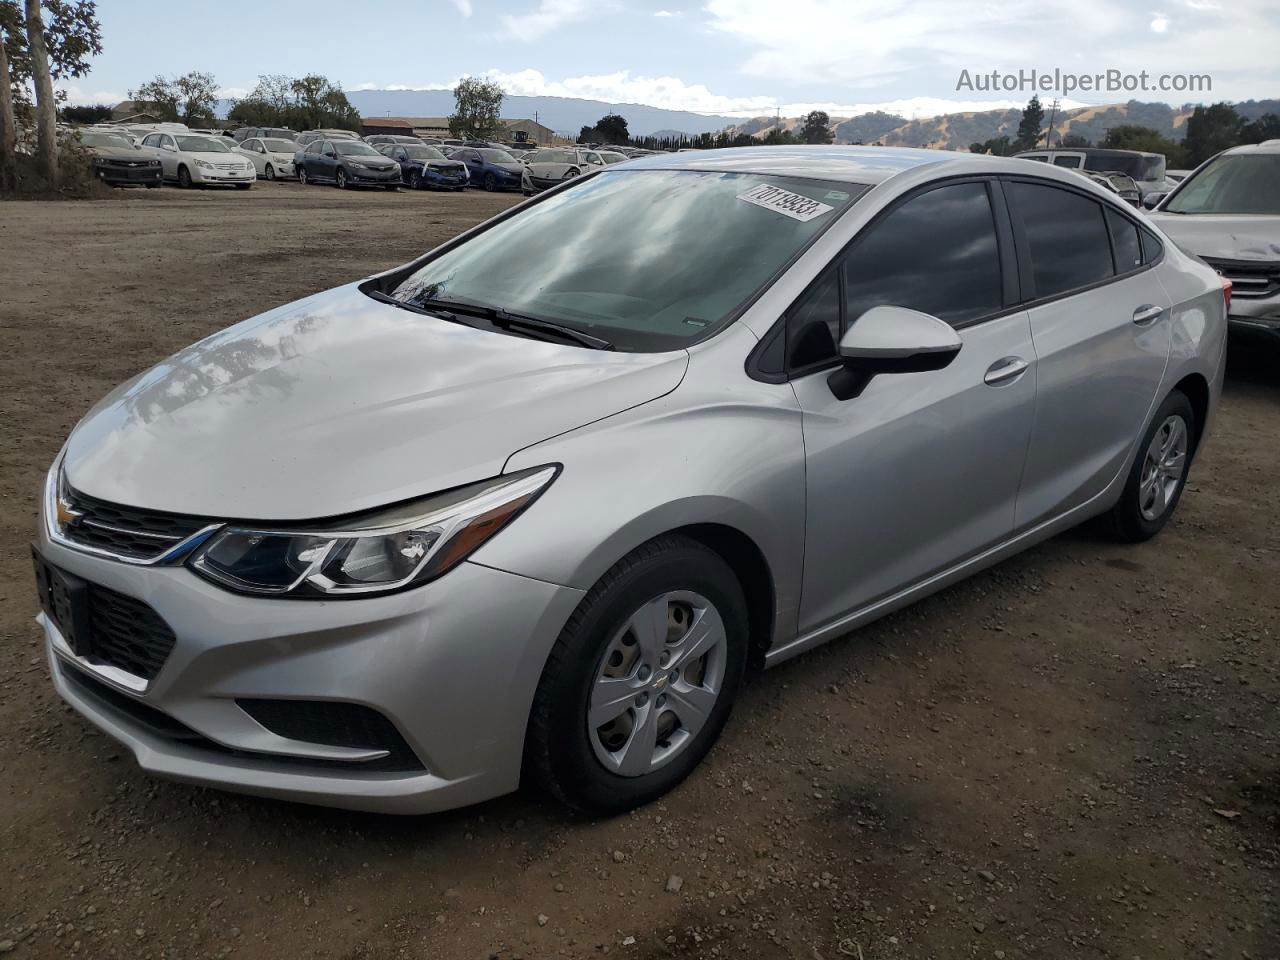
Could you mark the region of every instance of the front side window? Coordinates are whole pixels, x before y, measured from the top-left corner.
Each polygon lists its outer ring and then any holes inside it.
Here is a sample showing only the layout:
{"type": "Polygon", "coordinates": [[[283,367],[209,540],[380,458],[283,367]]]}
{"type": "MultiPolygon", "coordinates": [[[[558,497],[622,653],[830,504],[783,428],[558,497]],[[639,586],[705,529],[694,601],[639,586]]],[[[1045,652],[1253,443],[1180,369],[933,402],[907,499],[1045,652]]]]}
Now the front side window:
{"type": "Polygon", "coordinates": [[[324,142],[322,149],[322,154],[327,157],[333,157],[335,154],[334,145],[328,142],[324,142]]]}
{"type": "Polygon", "coordinates": [[[321,147],[322,145],[320,141],[313,141],[306,147],[306,153],[309,154],[316,155],[320,153],[321,147]]]}
{"type": "Polygon", "coordinates": [[[273,138],[260,142],[259,147],[277,153],[293,153],[298,149],[298,145],[293,141],[285,139],[273,138]]]}
{"type": "Polygon", "coordinates": [[[404,303],[430,308],[430,300],[497,306],[511,312],[562,323],[613,342],[617,348],[645,351],[675,349],[703,337],[726,322],[867,189],[864,185],[740,173],[624,170],[603,172],[534,204],[418,267],[387,292],[404,303]],[[526,251],[513,259],[512,250],[526,251]]]}
{"type": "Polygon", "coordinates": [[[1023,182],[1010,182],[1006,187],[1015,215],[1020,216],[1023,230],[1030,248],[1036,299],[1054,296],[1102,281],[1114,275],[1111,253],[1102,207],[1098,201],[1059,187],[1023,182]]]}
{"type": "Polygon", "coordinates": [[[1280,215],[1280,154],[1230,154],[1217,156],[1204,168],[1185,180],[1162,208],[1161,212],[1184,214],[1280,215]]]}
{"type": "Polygon", "coordinates": [[[1003,309],[1002,275],[995,222],[985,183],[971,182],[943,186],[913,197],[870,227],[866,237],[856,242],[845,258],[846,309],[850,324],[875,305],[894,305],[928,313],[956,326],[1003,309]]]}
{"type": "Polygon", "coordinates": [[[840,274],[837,268],[829,270],[787,313],[785,330],[785,349],[788,369],[793,372],[828,362],[837,356],[839,339],[842,333],[842,315],[840,293],[840,274]]]}

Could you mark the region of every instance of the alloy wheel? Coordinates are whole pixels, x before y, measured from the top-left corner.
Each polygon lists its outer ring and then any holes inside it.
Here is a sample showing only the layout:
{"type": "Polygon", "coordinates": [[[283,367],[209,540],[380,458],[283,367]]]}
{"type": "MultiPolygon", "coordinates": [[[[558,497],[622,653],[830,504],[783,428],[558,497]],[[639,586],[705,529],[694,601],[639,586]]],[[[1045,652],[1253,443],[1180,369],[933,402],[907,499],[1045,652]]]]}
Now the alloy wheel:
{"type": "Polygon", "coordinates": [[[271,164],[267,164],[265,168],[265,179],[272,181],[276,179],[274,169],[271,164]]]}
{"type": "Polygon", "coordinates": [[[611,639],[597,672],[588,703],[588,736],[597,759],[611,772],[628,777],[643,776],[668,764],[687,747],[706,723],[721,693],[727,664],[727,635],[723,619],[709,599],[690,591],[674,591],[658,596],[635,611],[611,639]]]}
{"type": "Polygon", "coordinates": [[[1163,515],[1173,500],[1184,477],[1187,464],[1188,432],[1187,425],[1181,416],[1174,415],[1167,417],[1153,436],[1145,453],[1139,489],[1139,507],[1144,520],[1152,521],[1163,515]]]}
{"type": "Polygon", "coordinates": [[[343,169],[339,168],[336,175],[336,184],[338,188],[345,189],[347,186],[347,175],[343,169]]]}

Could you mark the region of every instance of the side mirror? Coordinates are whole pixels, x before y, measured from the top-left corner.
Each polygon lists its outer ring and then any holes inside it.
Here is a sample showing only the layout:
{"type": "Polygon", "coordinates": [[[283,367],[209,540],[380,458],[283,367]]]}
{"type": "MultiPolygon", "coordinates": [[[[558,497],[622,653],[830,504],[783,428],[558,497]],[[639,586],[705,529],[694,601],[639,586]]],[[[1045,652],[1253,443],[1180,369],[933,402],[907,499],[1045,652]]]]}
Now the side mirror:
{"type": "Polygon", "coordinates": [[[846,331],[839,344],[839,353],[842,364],[827,380],[836,399],[845,400],[859,396],[875,376],[882,374],[921,372],[943,369],[953,361],[963,344],[953,327],[936,317],[903,307],[884,305],[866,310],[846,331]]]}
{"type": "Polygon", "coordinates": [[[1147,194],[1142,201],[1142,206],[1146,209],[1153,209],[1167,196],[1167,192],[1153,192],[1147,194]]]}

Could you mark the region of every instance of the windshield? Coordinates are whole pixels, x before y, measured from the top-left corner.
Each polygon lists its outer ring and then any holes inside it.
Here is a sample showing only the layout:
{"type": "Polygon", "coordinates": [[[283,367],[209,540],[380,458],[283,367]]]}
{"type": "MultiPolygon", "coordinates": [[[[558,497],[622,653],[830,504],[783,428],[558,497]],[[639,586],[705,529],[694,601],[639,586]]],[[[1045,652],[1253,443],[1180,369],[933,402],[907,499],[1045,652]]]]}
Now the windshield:
{"type": "Polygon", "coordinates": [[[213,153],[218,152],[227,153],[231,152],[221,139],[197,136],[176,136],[176,141],[179,149],[186,152],[206,152],[213,153]]]}
{"type": "Polygon", "coordinates": [[[87,146],[102,147],[112,147],[126,149],[134,149],[133,143],[127,138],[117,134],[92,133],[82,132],[80,136],[81,142],[87,146]]]}
{"type": "Polygon", "coordinates": [[[1160,210],[1164,212],[1183,214],[1233,214],[1280,215],[1280,154],[1231,154],[1217,157],[1204,168],[1186,179],[1160,210]]]}
{"type": "Polygon", "coordinates": [[[866,186],[763,175],[685,171],[621,171],[600,173],[541,201],[438,256],[407,276],[391,293],[398,301],[419,305],[433,299],[480,303],[566,325],[614,342],[618,348],[645,351],[675,349],[700,338],[727,321],[808,243],[829,226],[866,186]]]}
{"type": "Polygon", "coordinates": [[[433,147],[425,146],[406,146],[404,148],[408,157],[415,160],[433,160],[446,159],[443,153],[433,147]]]}
{"type": "Polygon", "coordinates": [[[514,163],[516,162],[512,156],[504,150],[491,148],[477,150],[483,160],[493,163],[514,163]]]}
{"type": "Polygon", "coordinates": [[[1138,181],[1155,181],[1164,179],[1165,158],[1161,156],[1123,155],[1099,155],[1087,154],[1085,160],[1085,168],[1092,171],[1103,172],[1112,171],[1122,173],[1138,181]]]}
{"type": "Polygon", "coordinates": [[[364,143],[355,141],[341,140],[333,141],[333,146],[338,154],[349,156],[381,156],[376,150],[364,143]]]}
{"type": "Polygon", "coordinates": [[[626,161],[629,158],[622,154],[610,152],[602,152],[598,155],[603,159],[605,163],[610,165],[626,161]]]}
{"type": "Polygon", "coordinates": [[[575,164],[579,161],[576,152],[567,150],[556,150],[539,150],[531,161],[535,163],[571,163],[575,164]]]}
{"type": "Polygon", "coordinates": [[[290,153],[296,151],[298,145],[293,141],[289,140],[272,138],[268,139],[262,141],[268,151],[279,153],[290,153]]]}

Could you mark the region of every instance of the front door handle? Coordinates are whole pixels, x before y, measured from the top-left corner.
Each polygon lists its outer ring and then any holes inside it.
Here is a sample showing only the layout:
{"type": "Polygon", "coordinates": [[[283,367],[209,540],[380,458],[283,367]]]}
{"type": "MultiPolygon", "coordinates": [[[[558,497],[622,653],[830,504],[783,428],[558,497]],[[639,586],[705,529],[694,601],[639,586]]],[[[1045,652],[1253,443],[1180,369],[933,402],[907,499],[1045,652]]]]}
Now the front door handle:
{"type": "Polygon", "coordinates": [[[1162,307],[1156,305],[1148,304],[1138,307],[1134,312],[1132,318],[1132,322],[1136,325],[1145,327],[1151,325],[1160,318],[1164,311],[1162,307]]]}
{"type": "Polygon", "coordinates": [[[997,385],[1020,377],[1029,368],[1029,363],[1020,357],[1014,356],[1008,356],[997,361],[989,367],[984,376],[984,382],[989,385],[997,385]]]}

